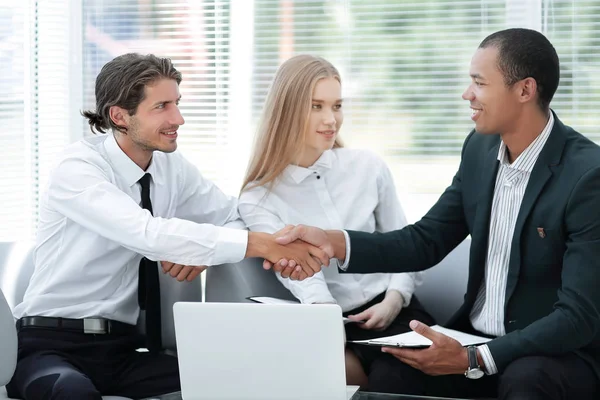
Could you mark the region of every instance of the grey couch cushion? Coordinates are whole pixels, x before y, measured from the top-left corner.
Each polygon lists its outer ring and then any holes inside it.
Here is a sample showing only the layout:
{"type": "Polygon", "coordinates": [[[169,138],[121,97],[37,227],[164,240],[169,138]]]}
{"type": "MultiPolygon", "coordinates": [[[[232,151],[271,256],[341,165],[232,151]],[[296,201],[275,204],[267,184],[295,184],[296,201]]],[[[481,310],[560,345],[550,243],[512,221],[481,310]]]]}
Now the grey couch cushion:
{"type": "Polygon", "coordinates": [[[5,385],[12,377],[16,365],[17,353],[17,336],[14,319],[10,308],[1,290],[0,291],[0,375],[0,386],[5,385]]]}
{"type": "Polygon", "coordinates": [[[178,301],[202,302],[202,282],[199,276],[193,282],[180,282],[169,275],[161,272],[160,276],[161,298],[162,340],[164,348],[176,352],[175,330],[174,326],[173,307],[174,303],[178,301]]]}
{"type": "Polygon", "coordinates": [[[243,260],[237,263],[227,264],[207,268],[206,285],[205,293],[207,302],[248,302],[247,297],[252,296],[267,296],[280,298],[284,299],[295,300],[293,296],[277,279],[271,270],[264,270],[262,266],[262,259],[254,258],[243,260]]]}
{"type": "Polygon", "coordinates": [[[3,256],[0,256],[0,286],[11,309],[22,301],[34,269],[33,254],[34,245],[30,242],[25,241],[19,242],[4,243],[0,244],[0,253],[7,253],[3,256]]]}

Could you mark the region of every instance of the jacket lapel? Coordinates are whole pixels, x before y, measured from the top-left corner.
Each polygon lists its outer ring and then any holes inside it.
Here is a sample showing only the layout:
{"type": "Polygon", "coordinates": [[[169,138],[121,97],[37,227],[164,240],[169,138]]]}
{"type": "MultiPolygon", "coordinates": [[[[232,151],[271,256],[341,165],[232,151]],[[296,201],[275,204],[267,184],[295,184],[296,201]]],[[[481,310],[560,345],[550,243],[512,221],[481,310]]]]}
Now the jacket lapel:
{"type": "Polygon", "coordinates": [[[523,228],[526,221],[546,184],[551,177],[553,168],[559,164],[563,151],[566,139],[565,128],[554,113],[554,126],[535,164],[528,182],[517,218],[514,232],[512,240],[506,294],[506,304],[507,304],[516,287],[520,270],[520,245],[523,228]]]}
{"type": "Polygon", "coordinates": [[[499,163],[497,159],[500,142],[498,139],[498,143],[489,150],[483,162],[480,181],[481,187],[480,197],[477,203],[477,209],[473,223],[472,240],[470,251],[470,269],[467,293],[470,300],[474,301],[484,276],[489,234],[489,228],[492,204],[495,189],[495,185],[499,163]]]}

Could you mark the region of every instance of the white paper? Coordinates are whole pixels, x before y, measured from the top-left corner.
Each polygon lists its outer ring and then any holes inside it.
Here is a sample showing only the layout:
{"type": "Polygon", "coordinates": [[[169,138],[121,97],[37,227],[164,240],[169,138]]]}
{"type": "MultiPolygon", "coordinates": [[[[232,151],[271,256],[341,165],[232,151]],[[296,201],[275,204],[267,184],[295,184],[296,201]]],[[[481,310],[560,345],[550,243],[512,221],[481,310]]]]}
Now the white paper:
{"type": "Polygon", "coordinates": [[[299,302],[295,301],[281,299],[270,297],[250,297],[251,300],[265,304],[300,304],[299,302]]]}
{"type": "MultiPolygon", "coordinates": [[[[385,346],[385,345],[397,347],[409,347],[430,346],[433,342],[413,331],[406,333],[367,340],[353,341],[353,343],[359,343],[385,346]]],[[[462,332],[442,327],[438,325],[431,326],[431,328],[436,331],[455,339],[464,346],[476,345],[488,342],[491,339],[462,332]]]]}
{"type": "MultiPolygon", "coordinates": [[[[249,299],[260,303],[267,304],[300,304],[300,303],[296,301],[280,299],[271,297],[251,296],[253,297],[249,297],[249,299]]],[[[344,324],[349,323],[356,323],[356,321],[353,321],[343,316],[343,320],[344,324]]]]}

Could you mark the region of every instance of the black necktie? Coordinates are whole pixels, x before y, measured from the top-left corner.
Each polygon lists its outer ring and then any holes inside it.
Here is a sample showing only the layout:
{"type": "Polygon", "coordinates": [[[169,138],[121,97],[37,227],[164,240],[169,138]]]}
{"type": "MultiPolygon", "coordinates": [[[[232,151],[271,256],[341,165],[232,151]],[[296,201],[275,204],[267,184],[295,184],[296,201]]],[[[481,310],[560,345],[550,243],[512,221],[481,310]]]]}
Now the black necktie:
{"type": "MultiPolygon", "coordinates": [[[[162,346],[161,327],[160,289],[158,267],[155,262],[143,257],[140,262],[139,269],[138,296],[138,301],[141,309],[146,311],[145,321],[147,348],[152,354],[160,351],[162,346]]],[[[151,175],[147,172],[139,181],[141,188],[142,207],[153,213],[150,197],[150,185],[151,175]]]]}

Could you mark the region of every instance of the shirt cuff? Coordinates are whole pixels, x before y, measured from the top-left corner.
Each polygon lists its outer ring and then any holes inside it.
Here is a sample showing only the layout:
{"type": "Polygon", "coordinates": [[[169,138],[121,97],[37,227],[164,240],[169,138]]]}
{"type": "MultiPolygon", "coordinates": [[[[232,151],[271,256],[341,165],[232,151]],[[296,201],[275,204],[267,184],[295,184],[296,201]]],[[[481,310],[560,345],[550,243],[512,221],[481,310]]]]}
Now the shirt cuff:
{"type": "Polygon", "coordinates": [[[311,294],[306,296],[299,299],[301,303],[305,304],[326,303],[330,303],[337,304],[337,302],[330,294],[314,293],[316,294],[311,294]]]}
{"type": "Polygon", "coordinates": [[[395,273],[390,275],[390,280],[387,288],[387,292],[394,290],[400,293],[403,299],[403,307],[407,307],[410,303],[414,293],[416,285],[412,273],[395,273]]]}
{"type": "Polygon", "coordinates": [[[322,303],[336,302],[328,288],[327,284],[323,276],[323,272],[319,272],[312,277],[310,277],[302,281],[294,281],[287,278],[283,278],[280,273],[277,273],[278,278],[283,284],[292,294],[297,299],[303,304],[322,303]]]}
{"type": "Polygon", "coordinates": [[[350,251],[351,249],[350,244],[350,240],[349,235],[346,230],[343,230],[344,238],[345,236],[346,256],[344,262],[339,268],[343,271],[347,270],[350,259],[350,251]]]}
{"type": "Polygon", "coordinates": [[[244,259],[246,253],[248,240],[248,231],[246,230],[217,227],[218,231],[218,234],[213,257],[211,265],[218,265],[228,263],[236,263],[244,259]]]}
{"type": "Polygon", "coordinates": [[[478,350],[482,357],[485,369],[485,373],[488,375],[493,375],[499,372],[498,371],[494,360],[488,346],[484,344],[477,347],[478,350]]]}
{"type": "Polygon", "coordinates": [[[398,292],[401,296],[403,301],[403,308],[406,308],[410,303],[411,302],[413,293],[406,290],[406,288],[391,287],[387,287],[386,293],[393,290],[394,291],[398,292]]]}

